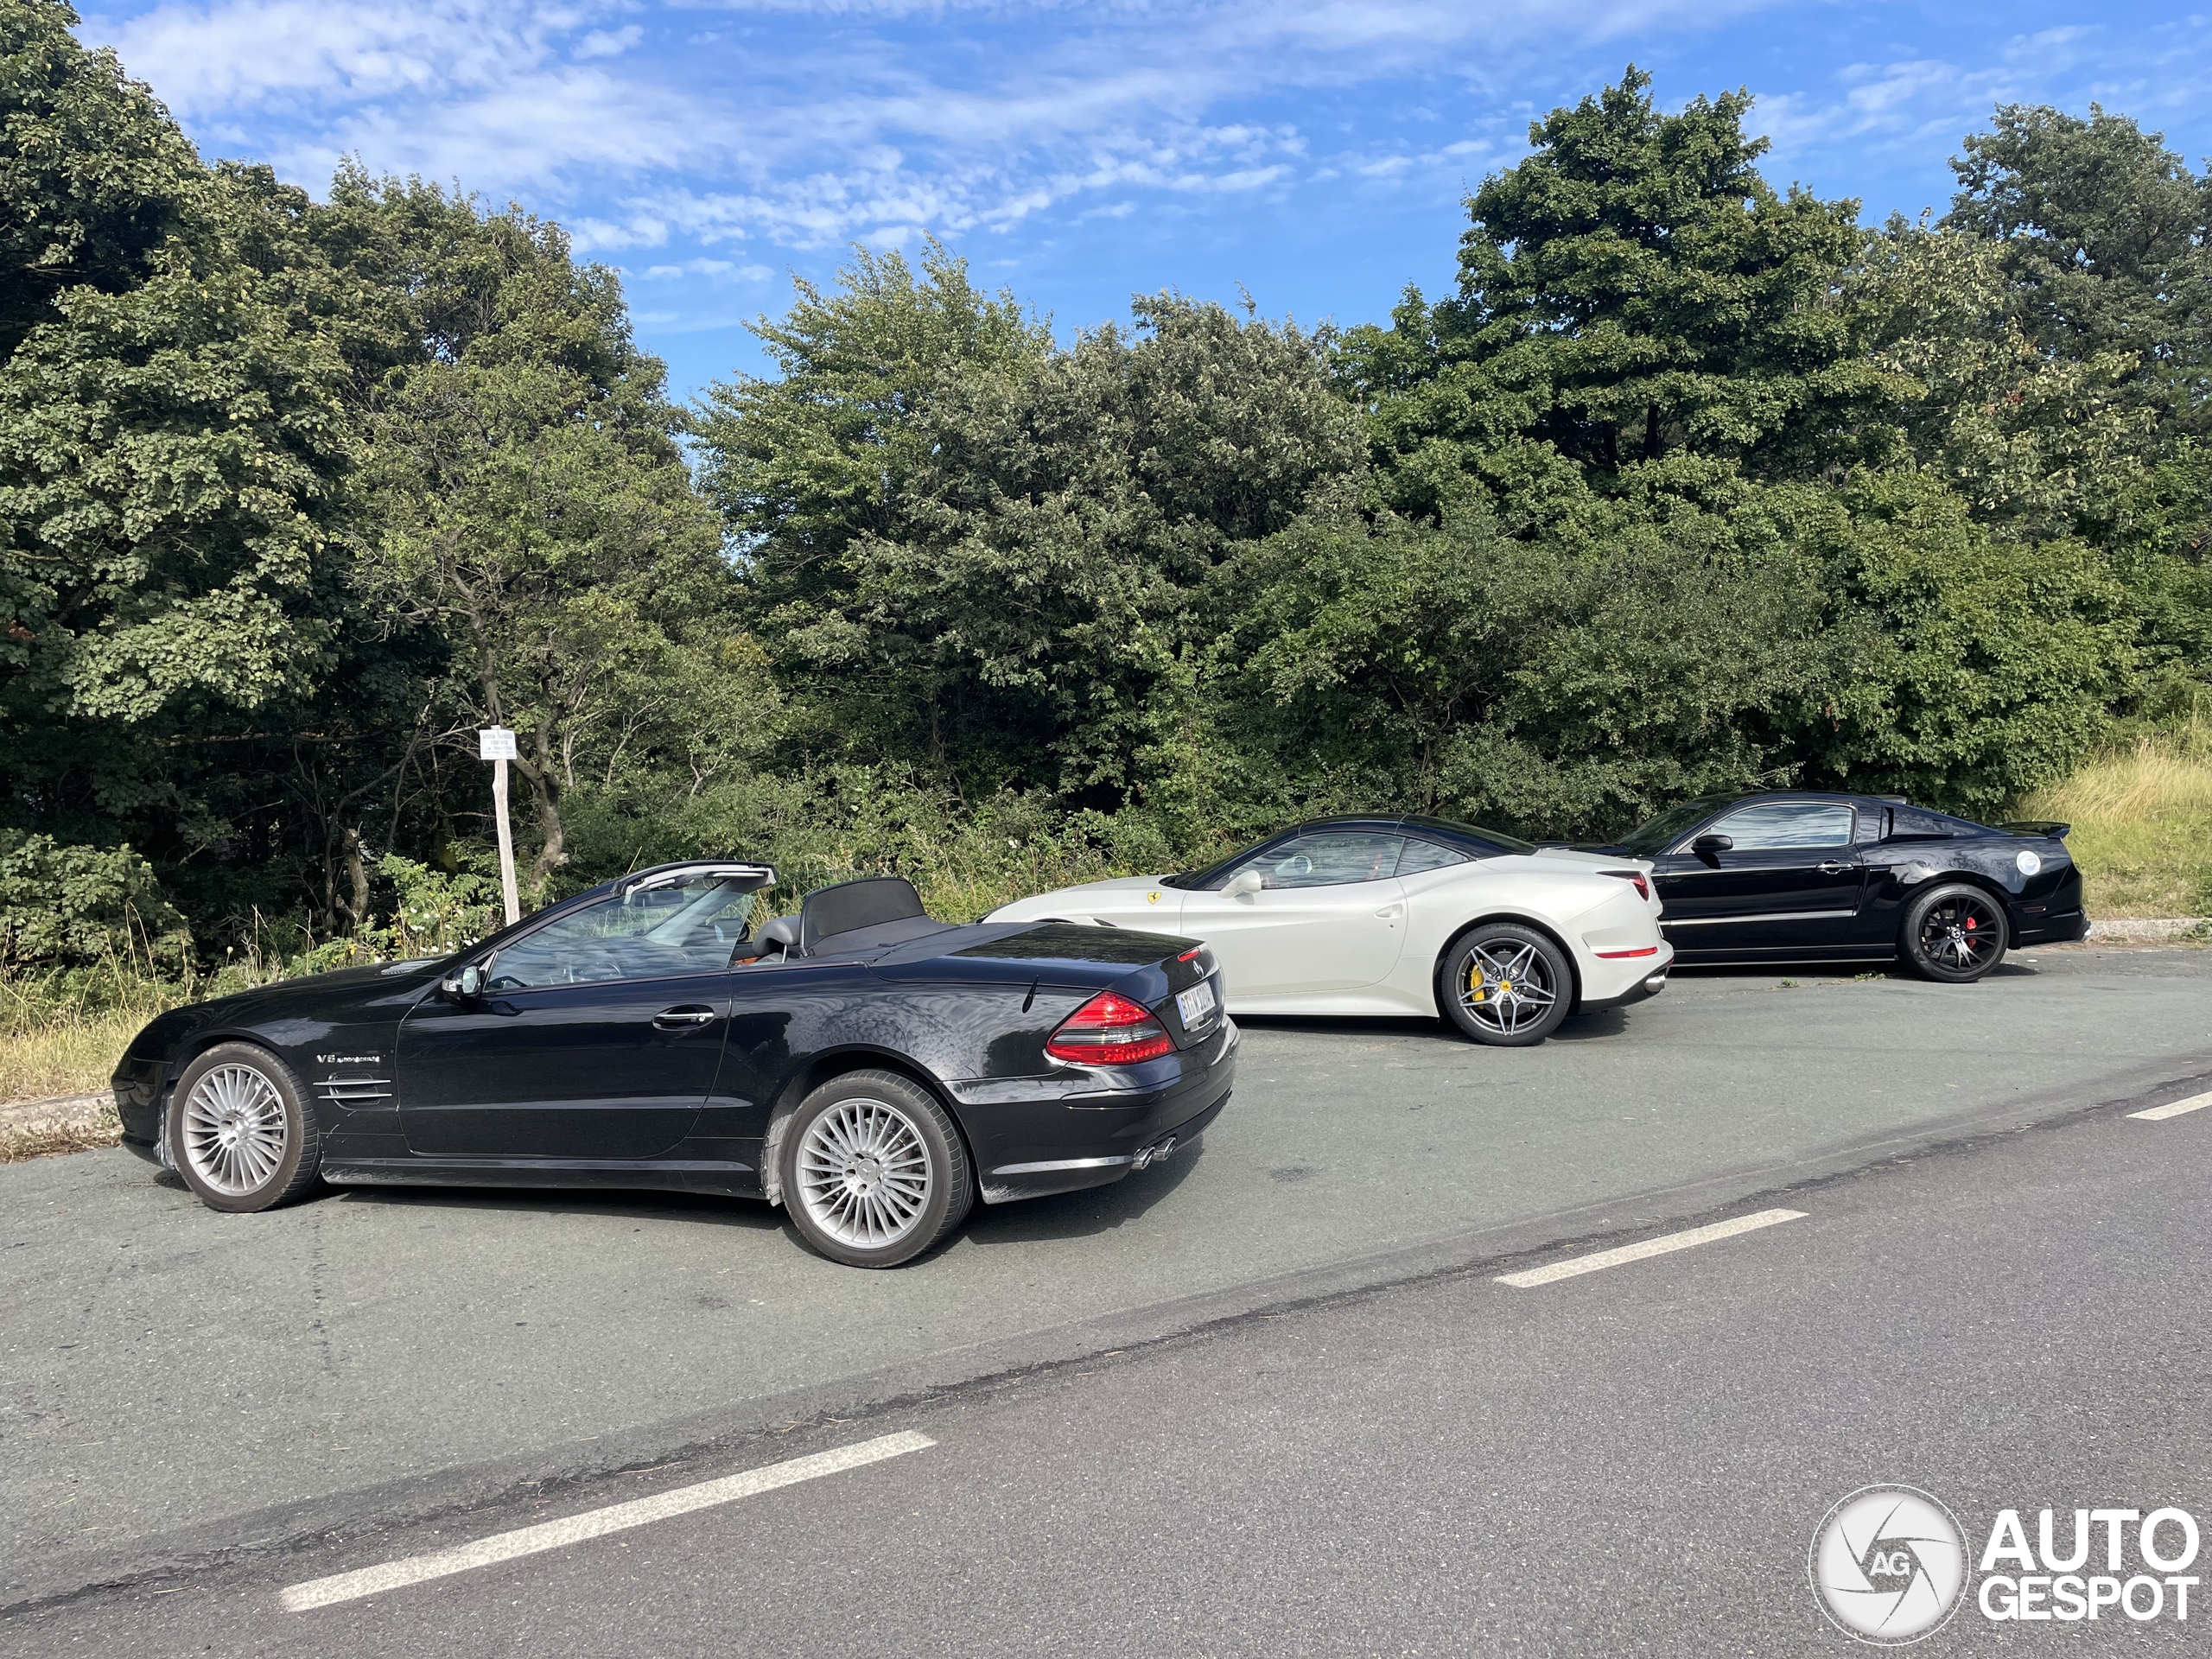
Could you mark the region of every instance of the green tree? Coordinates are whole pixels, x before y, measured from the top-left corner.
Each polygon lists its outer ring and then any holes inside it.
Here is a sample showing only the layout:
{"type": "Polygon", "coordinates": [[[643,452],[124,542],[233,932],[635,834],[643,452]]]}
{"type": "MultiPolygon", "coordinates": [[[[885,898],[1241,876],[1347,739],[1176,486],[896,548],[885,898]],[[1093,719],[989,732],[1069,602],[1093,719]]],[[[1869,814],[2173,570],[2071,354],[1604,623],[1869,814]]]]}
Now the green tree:
{"type": "Polygon", "coordinates": [[[2012,317],[2037,349],[2050,359],[2085,364],[2125,357],[2127,401],[2146,412],[2164,436],[2212,432],[2212,177],[2197,175],[2155,134],[2094,104],[2086,120],[2047,106],[2013,105],[1999,108],[1992,130],[1970,136],[1952,165],[1961,184],[1945,226],[1996,247],[2010,284],[2012,317]]]}
{"type": "Polygon", "coordinates": [[[1571,515],[1582,486],[1616,488],[1628,470],[1677,462],[1662,478],[1694,497],[1731,468],[1783,476],[1834,474],[1855,457],[1849,441],[1865,411],[1897,395],[1897,384],[1866,358],[1836,286],[1862,243],[1857,202],[1774,193],[1755,166],[1767,143],[1743,132],[1748,94],[1699,97],[1675,115],[1655,108],[1648,75],[1630,66],[1619,85],[1531,124],[1529,159],[1487,178],[1468,203],[1471,223],[1460,241],[1459,294],[1431,307],[1410,289],[1388,329],[1351,330],[1339,367],[1349,392],[1369,409],[1383,499],[1404,511],[1431,515],[1471,490],[1498,504],[1509,524],[1571,515]]]}
{"type": "Polygon", "coordinates": [[[167,867],[225,839],[226,804],[256,798],[226,741],[315,684],[333,647],[343,562],[337,492],[353,452],[345,409],[347,369],[325,325],[346,304],[342,284],[310,245],[308,200],[257,168],[205,168],[146,88],[125,79],[112,56],[76,45],[67,6],[11,0],[0,7],[0,167],[10,207],[0,245],[0,736],[10,760],[0,814],[74,842],[140,844],[167,867]]]}
{"type": "Polygon", "coordinates": [[[2000,250],[1982,238],[1893,219],[1850,276],[1848,293],[1876,363],[1912,390],[1867,425],[1887,432],[1867,442],[1897,464],[1924,469],[1963,499],[1980,518],[2031,537],[2072,535],[2110,522],[2122,494],[2133,486],[2154,417],[2128,390],[2136,359],[2109,349],[2079,357],[2053,353],[2024,327],[2016,305],[2018,292],[2000,250]]]}
{"type": "MultiPolygon", "coordinates": [[[[663,365],[635,347],[614,273],[573,263],[563,232],[515,209],[489,215],[420,182],[378,184],[350,174],[334,190],[334,211],[354,219],[353,242],[412,294],[421,331],[419,353],[386,372],[369,403],[362,481],[361,588],[396,619],[437,631],[451,650],[452,673],[427,711],[436,742],[474,749],[474,726],[506,724],[521,735],[518,771],[534,809],[538,835],[531,880],[538,890],[567,861],[562,798],[656,728],[639,703],[677,715],[647,690],[692,681],[732,636],[730,576],[712,514],[695,493],[676,441],[681,416],[664,397],[663,365]]],[[[696,714],[706,721],[725,712],[710,702],[696,714]]]]}
{"type": "Polygon", "coordinates": [[[1976,522],[1965,501],[1923,473],[1898,473],[1863,480],[1846,494],[1847,513],[1827,518],[1808,539],[1825,552],[1832,613],[1873,625],[1821,719],[1808,726],[1803,746],[1815,775],[1973,812],[1989,813],[2019,795],[2066,774],[2139,687],[2139,613],[2102,553],[2074,537],[2025,541],[1976,522]]]}
{"type": "Polygon", "coordinates": [[[145,86],[126,78],[111,51],[86,51],[70,33],[80,21],[63,0],[5,0],[0,6],[0,201],[8,205],[0,216],[0,356],[13,350],[34,325],[51,318],[56,299],[68,289],[87,288],[114,295],[139,287],[171,240],[204,227],[203,174],[196,154],[145,86]]]}
{"type": "Polygon", "coordinates": [[[1140,784],[1134,759],[1151,728],[1154,690],[1189,639],[1209,573],[1236,543],[1281,528],[1313,495],[1358,466],[1355,418],[1331,392],[1325,340],[1166,295],[1138,302],[1134,330],[1103,326],[1061,351],[1004,296],[988,301],[971,288],[959,263],[933,246],[919,280],[900,260],[863,255],[831,297],[805,287],[788,319],[760,329],[788,365],[784,380],[721,387],[700,425],[709,479],[734,535],[751,537],[744,572],[750,605],[796,701],[813,751],[867,762],[923,760],[938,778],[971,793],[1042,787],[1114,805],[1140,784]]]}
{"type": "Polygon", "coordinates": [[[1213,652],[1238,741],[1268,756],[1304,799],[1345,807],[1375,803],[1449,813],[1538,836],[1616,831],[1681,795],[1791,781],[1796,737],[1839,675],[1843,635],[1825,630],[1819,572],[1755,506],[1732,518],[1681,510],[1665,525],[1627,513],[1596,536],[1511,537],[1483,512],[1449,514],[1442,524],[1317,516],[1243,552],[1224,577],[1243,601],[1237,620],[1213,652]]]}

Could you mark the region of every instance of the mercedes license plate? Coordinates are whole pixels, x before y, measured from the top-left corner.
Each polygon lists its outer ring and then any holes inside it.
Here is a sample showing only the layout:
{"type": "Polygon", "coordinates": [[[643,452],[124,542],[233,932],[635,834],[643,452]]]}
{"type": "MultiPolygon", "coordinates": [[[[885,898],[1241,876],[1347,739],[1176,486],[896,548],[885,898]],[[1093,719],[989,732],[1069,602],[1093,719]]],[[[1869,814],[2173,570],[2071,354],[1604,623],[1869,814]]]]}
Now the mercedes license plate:
{"type": "Polygon", "coordinates": [[[1181,1020],[1186,1029],[1195,1028],[1212,1017],[1217,1004],[1211,982],[1207,979],[1178,994],[1176,998],[1181,1020]]]}

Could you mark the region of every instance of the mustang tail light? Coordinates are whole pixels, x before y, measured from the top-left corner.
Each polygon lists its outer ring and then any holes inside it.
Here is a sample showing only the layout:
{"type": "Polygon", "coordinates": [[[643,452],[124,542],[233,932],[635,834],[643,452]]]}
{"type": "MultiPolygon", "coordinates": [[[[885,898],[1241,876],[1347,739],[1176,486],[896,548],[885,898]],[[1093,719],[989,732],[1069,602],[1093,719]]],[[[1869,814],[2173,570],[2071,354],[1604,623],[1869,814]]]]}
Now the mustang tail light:
{"type": "Polygon", "coordinates": [[[1650,889],[1645,874],[1642,872],[1628,870],[1607,870],[1600,874],[1630,881],[1640,896],[1648,901],[1650,896],[1650,889]]]}
{"type": "Polygon", "coordinates": [[[1145,1007],[1114,992],[1105,990],[1094,996],[1062,1023],[1046,1044],[1046,1052],[1057,1059],[1095,1065],[1122,1065],[1151,1059],[1172,1052],[1173,1042],[1163,1025],[1145,1007]]]}

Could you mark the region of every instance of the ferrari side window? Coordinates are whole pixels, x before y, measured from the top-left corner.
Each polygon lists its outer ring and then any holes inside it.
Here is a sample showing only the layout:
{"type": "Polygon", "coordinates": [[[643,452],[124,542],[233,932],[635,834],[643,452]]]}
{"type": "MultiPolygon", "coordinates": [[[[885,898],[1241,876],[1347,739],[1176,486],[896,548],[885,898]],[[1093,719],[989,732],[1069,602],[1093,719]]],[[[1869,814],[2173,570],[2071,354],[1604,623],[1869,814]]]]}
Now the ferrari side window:
{"type": "Polygon", "coordinates": [[[1768,802],[1740,809],[1711,825],[1710,833],[1730,836],[1737,851],[1847,847],[1853,842],[1854,819],[1853,809],[1846,804],[1815,802],[1768,802]]]}
{"type": "Polygon", "coordinates": [[[1403,844],[1395,872],[1401,877],[1426,872],[1466,861],[1465,855],[1435,843],[1415,838],[1408,838],[1403,844]]]}
{"type": "Polygon", "coordinates": [[[1314,887],[1389,879],[1396,869],[1402,838],[1394,835],[1353,831],[1324,831],[1300,836],[1272,849],[1243,867],[1258,870],[1266,889],[1314,887]]]}
{"type": "Polygon", "coordinates": [[[727,963],[752,907],[753,893],[731,881],[709,879],[608,899],[567,914],[500,950],[491,963],[488,984],[495,991],[672,976],[719,970],[727,963]]]}

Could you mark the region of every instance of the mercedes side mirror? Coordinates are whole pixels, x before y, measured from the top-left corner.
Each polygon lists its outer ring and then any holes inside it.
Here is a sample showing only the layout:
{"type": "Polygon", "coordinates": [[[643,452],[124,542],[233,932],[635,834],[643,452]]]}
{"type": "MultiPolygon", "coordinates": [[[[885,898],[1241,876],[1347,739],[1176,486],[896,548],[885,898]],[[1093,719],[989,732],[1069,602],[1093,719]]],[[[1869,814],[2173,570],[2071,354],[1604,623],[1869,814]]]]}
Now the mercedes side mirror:
{"type": "Polygon", "coordinates": [[[481,994],[484,985],[484,971],[480,964],[469,963],[441,982],[440,990],[446,995],[455,1000],[465,1001],[473,1000],[481,994]]]}
{"type": "Polygon", "coordinates": [[[1700,858],[1711,859],[1733,849],[1732,838],[1726,834],[1709,833],[1697,836],[1692,844],[1691,851],[1700,858]]]}
{"type": "Polygon", "coordinates": [[[1224,890],[1230,896],[1242,896],[1256,893],[1263,890],[1264,881],[1261,873],[1256,868],[1247,867],[1237,871],[1226,884],[1224,890]]]}

